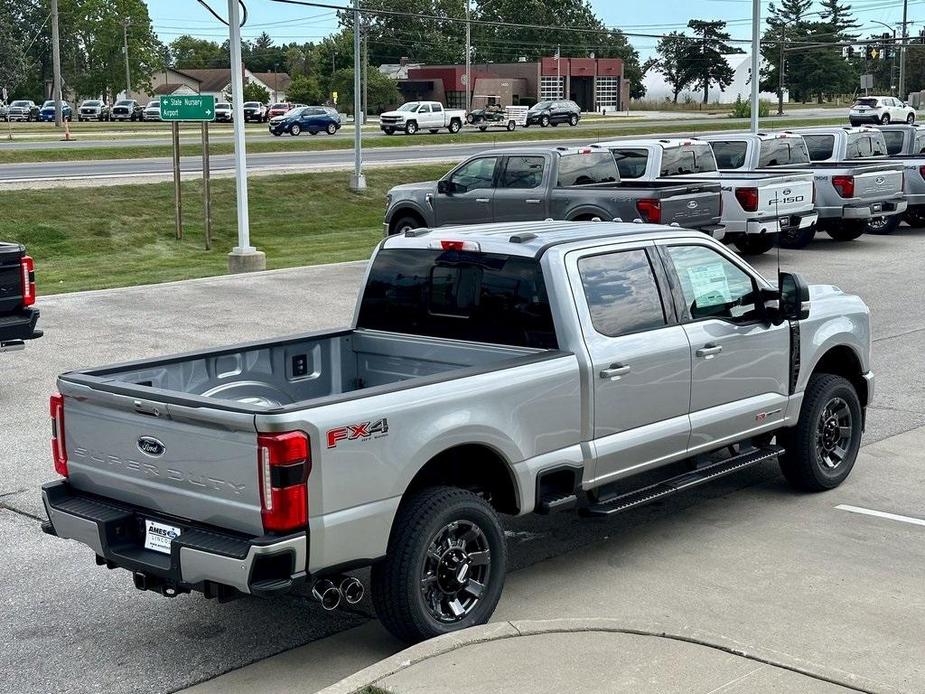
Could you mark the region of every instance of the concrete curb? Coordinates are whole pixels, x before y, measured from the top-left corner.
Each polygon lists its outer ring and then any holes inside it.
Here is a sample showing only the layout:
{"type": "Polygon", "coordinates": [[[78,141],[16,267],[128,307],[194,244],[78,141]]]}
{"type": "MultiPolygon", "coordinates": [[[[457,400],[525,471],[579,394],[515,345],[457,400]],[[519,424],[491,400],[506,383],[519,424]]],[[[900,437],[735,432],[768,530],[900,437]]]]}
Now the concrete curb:
{"type": "Polygon", "coordinates": [[[417,644],[360,671],[318,692],[318,694],[352,694],[401,671],[431,659],[471,645],[511,638],[547,634],[560,634],[594,632],[617,633],[676,640],[718,650],[859,692],[892,694],[900,691],[889,686],[851,673],[809,662],[791,654],[743,644],[723,636],[685,628],[669,632],[656,625],[632,625],[617,619],[603,618],[566,618],[549,620],[521,620],[496,622],[445,635],[417,644]]]}

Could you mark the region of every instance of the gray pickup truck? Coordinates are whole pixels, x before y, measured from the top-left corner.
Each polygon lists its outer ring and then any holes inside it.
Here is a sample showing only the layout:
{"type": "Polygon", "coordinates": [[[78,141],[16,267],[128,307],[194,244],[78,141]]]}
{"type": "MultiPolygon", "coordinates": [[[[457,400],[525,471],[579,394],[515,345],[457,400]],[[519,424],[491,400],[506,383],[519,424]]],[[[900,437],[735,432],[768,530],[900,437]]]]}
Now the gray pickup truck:
{"type": "Polygon", "coordinates": [[[890,161],[902,163],[904,173],[904,191],[908,206],[903,218],[912,226],[918,228],[925,227],[925,125],[884,125],[876,127],[883,135],[890,161]]]}
{"type": "Polygon", "coordinates": [[[400,185],[389,190],[384,225],[385,235],[401,233],[409,229],[457,224],[512,222],[547,219],[581,221],[592,220],[659,223],[700,230],[714,236],[722,236],[720,184],[709,181],[694,183],[689,182],[621,180],[614,158],[608,149],[591,146],[578,148],[543,148],[490,150],[474,156],[460,164],[438,181],[400,185]]]}
{"type": "Polygon", "coordinates": [[[0,242],[0,352],[14,351],[22,349],[27,341],[39,338],[44,333],[36,328],[40,311],[34,306],[36,299],[36,290],[34,262],[21,244],[0,242]]]}
{"type": "Polygon", "coordinates": [[[710,135],[699,138],[712,144],[719,169],[737,171],[765,170],[780,172],[811,172],[814,177],[817,226],[793,227],[780,231],[781,246],[801,249],[813,240],[817,227],[824,230],[835,240],[846,241],[857,239],[866,232],[884,233],[897,222],[908,206],[903,193],[902,166],[885,159],[885,145],[878,131],[871,128],[845,128],[831,127],[774,133],[710,135]]]}
{"type": "Polygon", "coordinates": [[[51,401],[53,466],[62,478],[44,485],[45,532],[90,546],[99,565],[130,570],[137,588],[172,596],[194,590],[222,600],[241,594],[272,596],[303,587],[329,609],[361,599],[365,587],[347,572],[371,564],[372,601],[386,628],[411,642],[487,621],[502,592],[508,555],[500,516],[571,510],[598,517],[614,514],[765,461],[778,460],[784,475],[798,489],[821,491],[839,486],[854,466],[873,389],[868,310],[863,301],[832,286],[806,286],[798,276],[782,273],[778,289],[722,244],[700,233],[645,224],[542,222],[417,230],[383,240],[372,257],[351,327],[63,374],[51,401]]]}

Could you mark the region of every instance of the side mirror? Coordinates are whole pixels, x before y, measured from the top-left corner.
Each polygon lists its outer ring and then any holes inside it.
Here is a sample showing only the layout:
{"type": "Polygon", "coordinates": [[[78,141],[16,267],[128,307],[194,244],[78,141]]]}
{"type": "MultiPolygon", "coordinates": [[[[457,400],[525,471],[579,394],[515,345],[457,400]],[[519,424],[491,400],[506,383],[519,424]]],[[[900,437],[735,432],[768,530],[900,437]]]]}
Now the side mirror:
{"type": "Polygon", "coordinates": [[[781,272],[779,276],[779,314],[782,320],[801,320],[809,317],[809,289],[806,283],[798,274],[781,272]]]}
{"type": "Polygon", "coordinates": [[[455,190],[455,184],[451,180],[445,179],[443,180],[439,180],[437,186],[437,192],[441,194],[451,195],[455,190]]]}

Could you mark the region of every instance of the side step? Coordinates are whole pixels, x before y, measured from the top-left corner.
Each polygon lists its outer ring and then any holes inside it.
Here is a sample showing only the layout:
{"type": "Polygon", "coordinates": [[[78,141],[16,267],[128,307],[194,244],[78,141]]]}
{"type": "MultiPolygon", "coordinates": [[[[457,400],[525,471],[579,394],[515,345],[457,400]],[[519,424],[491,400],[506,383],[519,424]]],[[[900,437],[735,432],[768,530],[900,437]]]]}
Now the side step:
{"type": "Polygon", "coordinates": [[[770,446],[765,448],[755,449],[706,465],[695,470],[630,492],[605,499],[582,510],[583,515],[594,516],[609,516],[650,502],[673,494],[777,457],[785,451],[782,447],[770,446]]]}

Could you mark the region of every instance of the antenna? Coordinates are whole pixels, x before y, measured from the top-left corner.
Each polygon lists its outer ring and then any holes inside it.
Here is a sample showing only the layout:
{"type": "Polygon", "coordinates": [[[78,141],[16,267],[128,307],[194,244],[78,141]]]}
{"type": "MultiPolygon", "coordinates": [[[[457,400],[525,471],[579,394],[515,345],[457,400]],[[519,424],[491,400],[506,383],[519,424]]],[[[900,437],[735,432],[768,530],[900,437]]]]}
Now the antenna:
{"type": "Polygon", "coordinates": [[[781,252],[781,239],[783,231],[780,226],[779,203],[780,194],[779,193],[775,195],[775,211],[777,215],[778,232],[777,237],[777,271],[778,289],[780,284],[781,264],[780,258],[781,252]]]}

